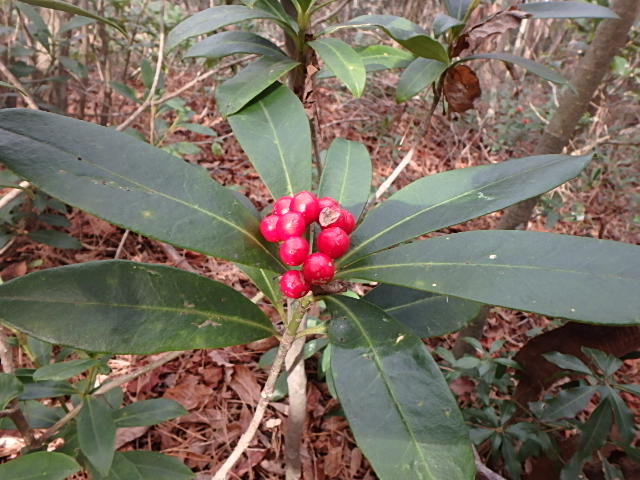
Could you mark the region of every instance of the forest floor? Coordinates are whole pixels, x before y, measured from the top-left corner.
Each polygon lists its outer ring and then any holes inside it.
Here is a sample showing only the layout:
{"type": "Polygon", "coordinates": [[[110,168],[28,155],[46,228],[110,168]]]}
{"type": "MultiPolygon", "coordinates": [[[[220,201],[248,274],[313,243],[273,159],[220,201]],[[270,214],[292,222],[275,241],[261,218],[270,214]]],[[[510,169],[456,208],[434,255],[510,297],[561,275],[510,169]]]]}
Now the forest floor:
{"type": "MultiPolygon", "coordinates": [[[[177,456],[206,478],[226,457],[249,422],[267,372],[258,366],[259,356],[277,344],[273,338],[243,346],[185,352],[179,358],[126,385],[125,402],[162,397],[178,400],[190,414],[157,426],[121,429],[118,440],[121,449],[150,449],[177,456]]],[[[391,192],[421,177],[451,169],[494,163],[530,154],[545,123],[538,113],[548,107],[538,90],[516,93],[512,84],[507,93],[480,100],[476,110],[454,118],[436,112],[430,134],[420,140],[415,156],[393,185],[391,192]]],[[[545,196],[529,224],[528,229],[640,243],[638,190],[640,173],[636,147],[603,142],[598,147],[602,152],[579,178],[545,196]]],[[[407,151],[413,135],[428,105],[422,97],[398,106],[390,86],[396,80],[387,76],[372,81],[364,98],[353,100],[334,83],[318,89],[321,127],[320,147],[325,149],[336,136],[365,143],[373,158],[375,187],[388,177],[407,151]]],[[[124,230],[74,208],[68,216],[72,226],[63,230],[82,242],[81,250],[56,249],[21,236],[0,257],[0,276],[4,282],[36,270],[62,265],[114,258],[119,246],[122,259],[177,266],[158,243],[131,232],[123,241],[124,230]]],[[[372,479],[376,478],[356,444],[344,418],[334,414],[339,406],[317,374],[318,358],[308,360],[308,413],[303,451],[304,479],[372,479]]],[[[228,124],[216,113],[214,101],[194,96],[188,104],[197,113],[194,121],[217,131],[223,154],[215,155],[206,143],[199,154],[189,155],[187,160],[207,168],[213,178],[225,185],[236,185],[260,209],[267,207],[271,199],[231,132],[228,124]]],[[[236,479],[283,479],[283,445],[288,406],[286,398],[271,405],[253,444],[234,470],[236,479]]],[[[506,341],[501,353],[517,351],[532,335],[556,323],[538,315],[499,309],[492,311],[481,342],[488,347],[498,338],[506,341]]],[[[638,109],[629,111],[622,98],[604,100],[601,93],[594,106],[594,123],[579,134],[575,149],[587,148],[610,133],[631,128],[639,119],[638,109]]],[[[235,265],[188,251],[178,251],[199,274],[227,283],[252,298],[258,291],[235,265]]],[[[124,374],[151,361],[154,357],[116,355],[110,363],[114,374],[124,374]]],[[[445,230],[446,233],[495,227],[501,211],[445,230]]],[[[624,373],[632,383],[640,383],[640,360],[630,360],[625,363],[624,373]]],[[[473,403],[473,384],[459,383],[455,389],[462,403],[473,403]]],[[[178,131],[174,139],[202,142],[207,138],[187,131],[178,131]]],[[[430,346],[452,347],[455,334],[427,341],[430,346]]],[[[18,453],[6,444],[0,443],[0,458],[18,453]]],[[[640,416],[640,402],[626,396],[636,414],[640,416]]],[[[21,366],[30,366],[26,355],[18,351],[21,366]]],[[[32,222],[23,227],[32,229],[42,225],[32,222]]],[[[134,108],[123,101],[122,112],[134,108]]]]}

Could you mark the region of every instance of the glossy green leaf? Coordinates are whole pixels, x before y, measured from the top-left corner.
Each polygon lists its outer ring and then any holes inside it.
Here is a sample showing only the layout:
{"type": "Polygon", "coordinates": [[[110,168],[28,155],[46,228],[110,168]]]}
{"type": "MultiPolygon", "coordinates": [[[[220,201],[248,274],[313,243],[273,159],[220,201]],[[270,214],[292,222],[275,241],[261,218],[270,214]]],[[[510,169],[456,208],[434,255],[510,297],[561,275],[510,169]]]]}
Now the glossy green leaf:
{"type": "Polygon", "coordinates": [[[439,36],[451,29],[458,27],[462,27],[466,24],[460,20],[449,15],[443,14],[437,14],[434,20],[432,25],[433,31],[435,36],[439,36]]]}
{"type": "Polygon", "coordinates": [[[420,339],[373,304],[343,296],[327,297],[327,305],[333,316],[329,333],[331,345],[331,369],[340,402],[359,446],[370,462],[380,479],[414,478],[418,479],[475,479],[474,461],[468,434],[455,400],[439,369],[420,339]]]}
{"type": "Polygon", "coordinates": [[[632,384],[619,384],[615,387],[623,391],[636,395],[640,396],[640,385],[632,384]]]}
{"type": "Polygon", "coordinates": [[[53,452],[34,452],[16,458],[0,465],[0,478],[8,480],[64,480],[80,470],[80,467],[74,459],[61,453],[53,452]]]}
{"type": "Polygon", "coordinates": [[[610,9],[597,4],[578,1],[549,1],[551,2],[529,3],[519,4],[517,8],[533,15],[533,18],[543,19],[548,18],[607,18],[616,19],[620,17],[610,9]]]}
{"type": "Polygon", "coordinates": [[[33,400],[73,395],[79,393],[78,390],[69,383],[65,381],[60,381],[48,380],[46,381],[42,381],[25,383],[23,392],[18,397],[22,400],[33,400]]]}
{"type": "Polygon", "coordinates": [[[251,280],[254,284],[271,302],[276,308],[280,309],[283,302],[283,295],[279,285],[279,278],[280,276],[270,271],[237,264],[238,266],[251,280]]]}
{"type": "Polygon", "coordinates": [[[400,44],[416,55],[421,57],[434,59],[449,64],[449,58],[445,47],[436,40],[430,37],[425,30],[416,24],[404,18],[391,15],[363,15],[350,20],[346,22],[329,27],[322,33],[329,33],[340,29],[357,27],[362,28],[380,28],[388,35],[400,44]]]}
{"type": "Polygon", "coordinates": [[[19,396],[23,391],[23,384],[12,374],[0,373],[0,410],[3,410],[11,401],[19,396]]]}
{"type": "Polygon", "coordinates": [[[438,81],[440,77],[447,68],[447,65],[439,61],[420,57],[416,59],[403,71],[398,84],[396,92],[396,101],[400,103],[410,99],[425,88],[438,81]]]}
{"type": "Polygon", "coordinates": [[[199,12],[183,21],[174,27],[168,34],[166,44],[166,49],[172,49],[186,39],[213,31],[223,27],[241,22],[246,20],[261,19],[267,19],[278,20],[278,18],[272,14],[262,10],[249,8],[241,5],[223,5],[209,8],[199,12]]]}
{"type": "Polygon", "coordinates": [[[91,397],[86,397],[82,408],[76,419],[76,424],[80,449],[87,458],[91,464],[100,474],[105,475],[109,472],[113,459],[115,451],[115,441],[116,427],[112,417],[111,409],[108,408],[105,403],[98,399],[91,397]]]}
{"type": "Polygon", "coordinates": [[[216,99],[218,108],[221,114],[225,116],[234,114],[286,73],[296,67],[299,63],[288,58],[280,57],[263,57],[251,63],[236,75],[222,83],[216,90],[216,99]]]}
{"type": "Polygon", "coordinates": [[[127,33],[123,26],[118,22],[104,17],[76,6],[71,3],[53,0],[21,0],[19,1],[33,5],[65,12],[93,19],[114,27],[123,34],[127,36],[127,33]]]}
{"type": "Polygon", "coordinates": [[[100,359],[77,359],[64,362],[55,363],[43,366],[36,370],[33,375],[33,379],[37,381],[46,380],[65,380],[75,376],[100,363],[100,359]]]}
{"type": "Polygon", "coordinates": [[[239,54],[252,54],[265,55],[275,57],[285,57],[286,55],[283,51],[272,42],[261,36],[254,33],[241,31],[226,31],[211,36],[195,44],[186,52],[185,57],[195,57],[218,58],[230,55],[239,54]]]}
{"type": "Polygon", "coordinates": [[[393,195],[376,208],[368,212],[364,220],[352,235],[350,251],[340,260],[339,264],[346,265],[369,254],[418,236],[492,212],[545,192],[578,175],[591,159],[591,155],[579,156],[557,155],[541,155],[511,160],[500,163],[449,171],[419,179],[393,195]]]}
{"type": "Polygon", "coordinates": [[[116,452],[110,472],[106,475],[97,477],[96,480],[189,480],[195,477],[192,471],[176,458],[158,453],[146,451],[131,451],[127,452],[116,452]]]}
{"type": "Polygon", "coordinates": [[[445,6],[449,15],[457,19],[462,20],[466,17],[470,7],[474,4],[474,0],[444,0],[445,6]]]}
{"type": "Polygon", "coordinates": [[[370,256],[339,272],[337,276],[343,278],[356,278],[395,284],[437,293],[465,298],[483,303],[597,324],[620,325],[640,323],[640,295],[640,247],[619,242],[528,231],[473,231],[438,237],[401,246],[370,256]]]}
{"type": "Polygon", "coordinates": [[[633,414],[625,402],[621,397],[616,390],[608,386],[606,388],[607,396],[604,402],[608,403],[614,414],[618,432],[623,441],[628,443],[632,442],[635,436],[635,419],[633,414]]]}
{"type": "Polygon", "coordinates": [[[386,45],[370,45],[358,51],[367,72],[372,72],[382,70],[404,68],[408,66],[415,58],[410,52],[386,45]]]}
{"type": "Polygon", "coordinates": [[[596,386],[582,386],[559,391],[557,396],[547,401],[544,406],[542,413],[542,421],[552,421],[565,418],[574,418],[580,412],[586,408],[589,402],[598,389],[596,386]]]}
{"type": "Polygon", "coordinates": [[[273,332],[270,322],[262,311],[248,299],[233,289],[221,283],[171,267],[123,261],[101,261],[68,266],[39,271],[0,285],[0,320],[26,333],[50,342],[92,351],[147,354],[163,351],[213,348],[244,343],[270,336],[273,332]]]}
{"type": "Polygon", "coordinates": [[[89,25],[93,24],[97,21],[94,19],[81,16],[73,16],[70,20],[62,25],[58,31],[58,35],[61,35],[69,31],[89,25]]]}
{"type": "Polygon", "coordinates": [[[361,143],[340,138],[335,138],[327,152],[318,192],[319,197],[330,196],[339,202],[342,207],[350,211],[355,219],[359,218],[368,199],[370,193],[372,177],[372,166],[369,153],[365,146],[361,143]]]}
{"type": "Polygon", "coordinates": [[[311,190],[311,136],[309,123],[302,104],[292,91],[284,85],[278,85],[263,94],[239,112],[228,119],[234,133],[250,160],[274,198],[279,198],[286,195],[293,195],[303,190],[311,190]]]}
{"type": "Polygon", "coordinates": [[[543,354],[543,357],[548,361],[558,366],[563,369],[583,373],[587,375],[593,375],[588,366],[583,363],[580,359],[572,355],[560,353],[561,352],[551,352],[543,354]]]}
{"type": "Polygon", "coordinates": [[[117,428],[141,426],[151,426],[189,413],[177,402],[170,399],[159,398],[140,401],[136,402],[114,411],[113,418],[117,428]]]}
{"type": "Polygon", "coordinates": [[[280,20],[279,22],[289,34],[296,34],[299,30],[298,24],[285,10],[280,0],[242,0],[242,3],[252,8],[262,10],[269,13],[280,20]]]}
{"type": "Polygon", "coordinates": [[[327,66],[334,74],[338,78],[343,82],[355,97],[360,97],[363,93],[366,81],[366,71],[362,59],[352,47],[340,39],[334,38],[322,38],[308,43],[318,54],[327,66]]]}
{"type": "Polygon", "coordinates": [[[375,288],[362,298],[378,306],[395,319],[403,324],[419,337],[424,338],[439,336],[460,330],[477,316],[482,308],[482,304],[454,297],[435,294],[420,290],[384,284],[375,288]]]}
{"type": "Polygon", "coordinates": [[[600,448],[605,444],[612,425],[613,418],[611,409],[607,401],[601,401],[597,407],[583,426],[577,454],[581,458],[589,458],[593,452],[600,448]]]}
{"type": "Polygon", "coordinates": [[[0,110],[0,160],[8,167],[47,193],[69,204],[85,210],[116,224],[171,244],[238,262],[278,270],[282,268],[279,260],[261,240],[258,221],[249,209],[242,205],[233,193],[213,180],[205,169],[192,165],[132,137],[105,127],[50,113],[21,109],[0,110]]]}
{"type": "Polygon", "coordinates": [[[603,351],[586,347],[581,347],[582,352],[588,356],[603,373],[607,376],[613,375],[623,364],[622,360],[614,356],[603,351]]]}
{"type": "Polygon", "coordinates": [[[65,233],[53,230],[37,230],[29,233],[28,237],[38,242],[58,248],[67,249],[82,249],[82,244],[77,239],[65,233]]]}
{"type": "Polygon", "coordinates": [[[564,77],[555,71],[548,68],[532,60],[507,53],[485,53],[483,54],[479,54],[471,55],[460,60],[455,63],[461,63],[473,60],[484,59],[493,59],[517,65],[524,68],[528,71],[544,79],[557,84],[567,84],[568,82],[564,77]]]}

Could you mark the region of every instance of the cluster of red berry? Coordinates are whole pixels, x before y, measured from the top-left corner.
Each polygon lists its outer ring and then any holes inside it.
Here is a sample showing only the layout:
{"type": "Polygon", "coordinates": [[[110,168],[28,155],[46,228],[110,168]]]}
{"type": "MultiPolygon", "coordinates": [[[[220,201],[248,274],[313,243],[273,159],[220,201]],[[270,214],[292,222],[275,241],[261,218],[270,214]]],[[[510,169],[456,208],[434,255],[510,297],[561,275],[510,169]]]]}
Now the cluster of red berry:
{"type": "Polygon", "coordinates": [[[291,298],[300,298],[308,293],[312,284],[323,284],[332,280],[335,273],[334,259],[343,255],[348,251],[350,244],[349,235],[355,227],[355,219],[350,212],[342,208],[336,200],[330,197],[319,198],[307,191],[303,191],[293,196],[285,196],[275,202],[272,214],[265,217],[260,224],[261,233],[268,242],[281,242],[279,251],[280,257],[285,264],[292,266],[302,265],[302,270],[290,270],[281,277],[280,286],[284,294],[291,298]],[[310,246],[304,236],[307,226],[317,221],[323,229],[317,237],[318,252],[310,254],[310,246]]]}

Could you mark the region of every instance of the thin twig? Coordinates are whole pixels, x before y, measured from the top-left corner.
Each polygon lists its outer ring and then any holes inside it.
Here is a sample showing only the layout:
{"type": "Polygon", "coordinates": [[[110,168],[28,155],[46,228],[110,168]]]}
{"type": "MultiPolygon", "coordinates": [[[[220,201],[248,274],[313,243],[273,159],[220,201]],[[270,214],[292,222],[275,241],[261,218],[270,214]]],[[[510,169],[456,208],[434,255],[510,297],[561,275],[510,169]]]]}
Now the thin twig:
{"type": "Polygon", "coordinates": [[[198,270],[191,266],[183,256],[179,254],[175,248],[167,244],[162,242],[158,242],[160,246],[163,250],[169,259],[174,263],[176,267],[196,274],[200,273],[198,270]]]}
{"type": "Polygon", "coordinates": [[[277,378],[283,366],[285,358],[294,340],[295,336],[285,330],[277,354],[261,394],[252,419],[247,429],[241,437],[230,455],[211,480],[226,480],[227,476],[234,465],[248,447],[259,427],[261,423],[274,390],[277,378]]]}
{"type": "Polygon", "coordinates": [[[39,108],[37,104],[33,98],[20,82],[0,59],[0,71],[8,80],[13,86],[17,88],[24,98],[30,109],[38,110],[39,108]]]}
{"type": "MultiPolygon", "coordinates": [[[[128,127],[134,121],[150,106],[151,106],[156,92],[161,72],[164,55],[164,46],[165,40],[164,27],[164,23],[161,19],[160,25],[161,29],[160,32],[159,49],[154,78],[148,94],[145,100],[134,113],[129,116],[124,122],[117,127],[116,131],[122,131],[128,127]]],[[[163,3],[163,12],[164,10],[164,1],[163,3]]]]}
{"type": "Polygon", "coordinates": [[[130,231],[130,230],[126,229],[119,243],[114,256],[114,259],[119,259],[121,256],[122,252],[124,248],[124,245],[129,235],[130,231]]]}
{"type": "Polygon", "coordinates": [[[409,151],[402,160],[396,167],[389,177],[383,182],[377,190],[375,194],[375,198],[376,200],[380,199],[383,194],[388,190],[391,185],[408,164],[411,162],[415,153],[415,145],[409,151]]]}
{"type": "Polygon", "coordinates": [[[482,461],[475,447],[472,447],[473,449],[474,456],[476,469],[480,474],[484,476],[486,480],[506,480],[505,478],[488,468],[482,461]]]}
{"type": "Polygon", "coordinates": [[[30,185],[30,183],[26,181],[22,181],[19,185],[20,188],[13,189],[1,198],[0,199],[0,210],[6,206],[14,200],[27,189],[30,185]]]}
{"type": "Polygon", "coordinates": [[[341,9],[348,5],[351,0],[344,0],[343,2],[327,13],[321,17],[319,17],[312,22],[312,27],[314,27],[328,20],[338,13],[341,9]]]}

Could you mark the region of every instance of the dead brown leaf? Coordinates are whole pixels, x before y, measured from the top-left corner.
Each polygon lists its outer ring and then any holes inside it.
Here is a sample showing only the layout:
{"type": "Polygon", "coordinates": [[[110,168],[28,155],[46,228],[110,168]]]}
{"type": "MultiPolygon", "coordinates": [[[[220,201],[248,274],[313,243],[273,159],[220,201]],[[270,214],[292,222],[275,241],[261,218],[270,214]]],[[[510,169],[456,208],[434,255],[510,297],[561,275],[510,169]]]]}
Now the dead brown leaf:
{"type": "Polygon", "coordinates": [[[444,86],[444,93],[451,110],[455,112],[463,112],[468,110],[474,108],[474,102],[481,94],[481,90],[478,78],[472,69],[468,66],[459,64],[447,70],[445,75],[444,86]]]}
{"type": "Polygon", "coordinates": [[[452,51],[452,57],[458,56],[464,51],[466,55],[478,52],[481,48],[482,44],[494,36],[503,34],[508,31],[519,27],[522,20],[531,16],[531,15],[513,7],[509,9],[500,11],[472,27],[460,36],[452,51]]]}
{"type": "Polygon", "coordinates": [[[146,433],[150,428],[149,426],[140,426],[138,427],[134,427],[118,428],[116,435],[116,449],[117,449],[130,442],[140,437],[146,433]]]}
{"type": "Polygon", "coordinates": [[[13,263],[4,268],[0,273],[0,277],[1,277],[3,281],[7,281],[16,278],[20,277],[26,274],[28,269],[26,260],[21,262],[13,263]]]}
{"type": "Polygon", "coordinates": [[[236,365],[234,368],[234,375],[229,385],[238,395],[242,401],[251,405],[255,405],[259,402],[261,389],[253,372],[246,365],[236,365]]]}
{"type": "Polygon", "coordinates": [[[174,387],[169,389],[164,393],[163,397],[175,400],[188,410],[192,410],[204,406],[211,396],[211,389],[203,385],[199,384],[199,377],[192,375],[187,375],[174,387]]]}

